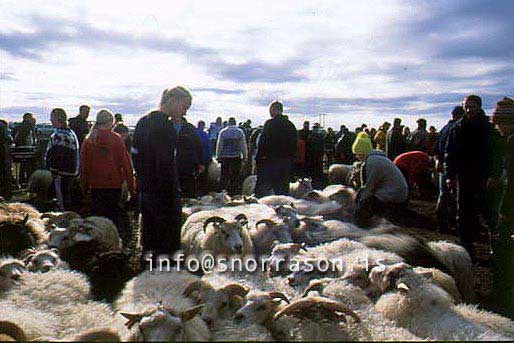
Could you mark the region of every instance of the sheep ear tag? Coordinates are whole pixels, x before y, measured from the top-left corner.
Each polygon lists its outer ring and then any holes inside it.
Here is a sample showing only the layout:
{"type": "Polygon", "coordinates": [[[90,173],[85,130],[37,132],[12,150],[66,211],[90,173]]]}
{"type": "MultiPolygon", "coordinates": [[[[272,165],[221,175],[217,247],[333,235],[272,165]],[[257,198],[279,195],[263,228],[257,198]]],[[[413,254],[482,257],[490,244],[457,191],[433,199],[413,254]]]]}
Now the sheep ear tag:
{"type": "Polygon", "coordinates": [[[125,324],[125,326],[129,329],[131,329],[134,325],[139,323],[142,319],[144,317],[140,314],[136,314],[130,313],[120,312],[120,314],[128,320],[125,324]]]}
{"type": "Polygon", "coordinates": [[[203,308],[203,304],[202,304],[200,305],[199,305],[183,311],[180,313],[180,317],[182,321],[182,322],[186,322],[192,319],[196,316],[201,312],[203,308]]]}
{"type": "Polygon", "coordinates": [[[410,289],[406,284],[402,282],[397,285],[397,288],[398,290],[407,292],[411,290],[410,289]]]}

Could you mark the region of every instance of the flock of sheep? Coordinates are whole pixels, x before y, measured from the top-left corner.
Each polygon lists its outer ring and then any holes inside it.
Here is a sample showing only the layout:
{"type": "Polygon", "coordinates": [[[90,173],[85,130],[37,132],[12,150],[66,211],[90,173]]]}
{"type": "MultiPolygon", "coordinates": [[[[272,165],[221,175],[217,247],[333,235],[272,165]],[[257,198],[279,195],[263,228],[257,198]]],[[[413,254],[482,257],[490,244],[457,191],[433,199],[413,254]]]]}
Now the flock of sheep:
{"type": "Polygon", "coordinates": [[[216,267],[203,274],[172,268],[168,271],[148,270],[138,274],[130,269],[117,229],[110,220],[100,217],[82,217],[72,212],[39,212],[28,204],[0,202],[0,340],[111,341],[213,340],[217,341],[252,340],[512,340],[514,336],[514,321],[478,308],[474,303],[472,264],[468,253],[461,246],[443,241],[426,241],[418,237],[398,232],[396,226],[378,219],[374,228],[367,230],[354,226],[349,220],[355,195],[353,189],[340,185],[331,185],[321,191],[312,189],[308,180],[301,180],[291,185],[293,196],[272,195],[258,199],[250,195],[231,198],[226,193],[213,193],[198,199],[185,199],[183,213],[186,219],[182,227],[181,242],[185,256],[198,256],[206,252],[229,259],[252,256],[266,261],[264,271],[224,270],[216,267]],[[105,286],[114,290],[111,299],[98,295],[105,286]],[[330,268],[322,268],[312,261],[326,261],[330,268]]]}

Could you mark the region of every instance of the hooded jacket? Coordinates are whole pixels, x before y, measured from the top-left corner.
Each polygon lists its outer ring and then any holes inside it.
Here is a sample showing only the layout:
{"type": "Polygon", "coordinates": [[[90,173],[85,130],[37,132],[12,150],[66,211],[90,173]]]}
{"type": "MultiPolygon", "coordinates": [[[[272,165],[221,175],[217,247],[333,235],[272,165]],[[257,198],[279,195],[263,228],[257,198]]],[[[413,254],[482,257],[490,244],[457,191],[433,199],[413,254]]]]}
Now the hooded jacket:
{"type": "Polygon", "coordinates": [[[361,201],[370,197],[374,196],[384,203],[400,203],[405,202],[408,198],[408,185],[402,173],[385,154],[384,152],[377,150],[373,150],[367,157],[361,169],[361,179],[362,189],[360,195],[361,201]]]}
{"type": "Polygon", "coordinates": [[[135,180],[131,160],[122,137],[118,134],[110,130],[99,129],[95,138],[89,137],[84,140],[81,151],[81,182],[84,189],[120,189],[125,180],[129,189],[133,194],[135,187],[135,180]]]}

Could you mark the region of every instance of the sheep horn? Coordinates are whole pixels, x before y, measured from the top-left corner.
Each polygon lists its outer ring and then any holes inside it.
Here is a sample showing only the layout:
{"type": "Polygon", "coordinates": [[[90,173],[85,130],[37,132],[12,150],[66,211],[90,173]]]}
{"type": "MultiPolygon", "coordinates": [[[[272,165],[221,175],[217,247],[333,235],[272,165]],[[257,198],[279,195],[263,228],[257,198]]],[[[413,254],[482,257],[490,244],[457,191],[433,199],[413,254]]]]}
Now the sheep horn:
{"type": "Polygon", "coordinates": [[[282,293],[280,292],[273,291],[268,293],[269,296],[274,299],[280,299],[284,301],[289,304],[290,304],[290,302],[288,298],[282,293]]]}
{"type": "Polygon", "coordinates": [[[143,318],[143,315],[141,314],[132,313],[120,312],[120,314],[128,320],[125,324],[126,327],[130,330],[134,325],[139,323],[143,318]]]}
{"type": "Polygon", "coordinates": [[[317,297],[308,297],[297,300],[276,313],[273,318],[274,321],[285,315],[290,315],[305,318],[317,313],[323,314],[326,318],[333,319],[337,319],[346,322],[346,320],[343,315],[338,314],[338,312],[344,314],[351,316],[357,323],[361,321],[357,314],[342,303],[327,298],[317,297]]]}
{"type": "Polygon", "coordinates": [[[207,227],[210,223],[221,224],[225,222],[226,221],[225,219],[218,216],[214,216],[209,218],[204,222],[204,226],[203,227],[205,233],[207,227]]]}
{"type": "Polygon", "coordinates": [[[302,298],[303,298],[307,297],[310,291],[316,291],[321,294],[322,290],[323,292],[325,282],[321,280],[317,280],[313,282],[308,286],[306,287],[302,296],[302,298]]]}
{"type": "Polygon", "coordinates": [[[28,340],[23,329],[21,328],[16,324],[12,322],[8,321],[0,321],[0,335],[4,335],[8,337],[10,337],[16,341],[26,341],[28,340]]]}
{"type": "Polygon", "coordinates": [[[185,310],[180,312],[179,315],[179,316],[182,321],[182,322],[186,322],[192,319],[199,314],[202,310],[204,305],[202,304],[185,310]]]}
{"type": "Polygon", "coordinates": [[[201,290],[204,287],[205,283],[205,282],[201,280],[197,280],[190,283],[183,292],[183,295],[187,297],[189,297],[191,296],[193,292],[201,290]]]}
{"type": "Polygon", "coordinates": [[[230,295],[235,295],[239,296],[244,297],[248,294],[249,290],[248,288],[241,285],[237,283],[233,283],[225,286],[222,289],[222,291],[230,295]]]}
{"type": "Polygon", "coordinates": [[[263,219],[258,221],[257,221],[255,225],[256,227],[260,225],[260,224],[264,224],[268,227],[274,227],[272,226],[276,225],[272,220],[268,219],[263,219]]]}
{"type": "Polygon", "coordinates": [[[241,213],[242,214],[238,214],[235,218],[236,221],[238,222],[242,225],[247,225],[248,223],[248,219],[246,215],[241,213]]]}

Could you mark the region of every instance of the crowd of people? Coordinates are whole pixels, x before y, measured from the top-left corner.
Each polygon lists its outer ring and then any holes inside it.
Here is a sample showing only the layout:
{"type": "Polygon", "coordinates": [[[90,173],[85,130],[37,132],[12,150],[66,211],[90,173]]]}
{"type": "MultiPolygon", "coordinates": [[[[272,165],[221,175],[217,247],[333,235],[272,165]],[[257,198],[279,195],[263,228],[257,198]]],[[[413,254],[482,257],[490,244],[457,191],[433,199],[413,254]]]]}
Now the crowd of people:
{"type": "MultiPolygon", "coordinates": [[[[269,107],[270,118],[264,125],[253,128],[250,120],[237,124],[236,118],[230,117],[225,123],[220,116],[208,126],[200,120],[196,127],[187,121],[186,115],[193,98],[185,87],[177,87],[164,90],[159,107],[140,118],[132,136],[120,115],[105,109],[98,111],[94,126],[88,123],[90,108],[87,104],[80,107],[78,116],[68,119],[64,109],[56,108],[51,111],[51,122],[54,129],[45,151],[44,165],[53,175],[56,196],[61,210],[69,210],[74,200],[70,188],[74,179],[78,177],[84,194],[89,194],[93,214],[109,217],[118,225],[121,210],[122,189],[127,189],[133,199],[138,199],[142,220],[142,244],[146,253],[169,255],[180,248],[181,198],[193,198],[208,193],[208,171],[214,156],[221,166],[220,190],[224,189],[231,195],[240,194],[243,177],[256,174],[255,194],[259,197],[271,194],[288,194],[290,181],[296,178],[310,177],[316,189],[323,186],[325,171],[332,163],[353,165],[359,188],[355,206],[354,221],[358,226],[368,227],[372,215],[400,214],[414,195],[429,198],[437,195],[437,212],[440,232],[458,234],[462,244],[476,262],[476,244],[485,233],[494,253],[496,285],[514,282],[512,274],[504,271],[513,270],[514,198],[514,101],[508,97],[498,102],[492,116],[488,117],[482,108],[482,99],[475,95],[466,96],[461,105],[454,108],[448,122],[439,133],[422,118],[417,120],[417,128],[412,132],[396,117],[392,125],[386,121],[377,129],[363,125],[352,130],[343,125],[338,132],[329,127],[326,131],[316,122],[311,128],[307,120],[299,131],[283,112],[283,103],[274,100],[269,107]]],[[[10,146],[36,145],[37,135],[34,115],[27,113],[12,137],[5,121],[0,121],[1,196],[9,197],[8,185],[11,175],[10,146]]],[[[24,166],[25,178],[37,166],[24,166]]],[[[502,299],[512,299],[512,294],[501,294],[502,299]]],[[[510,288],[498,286],[498,292],[510,288]]]]}

